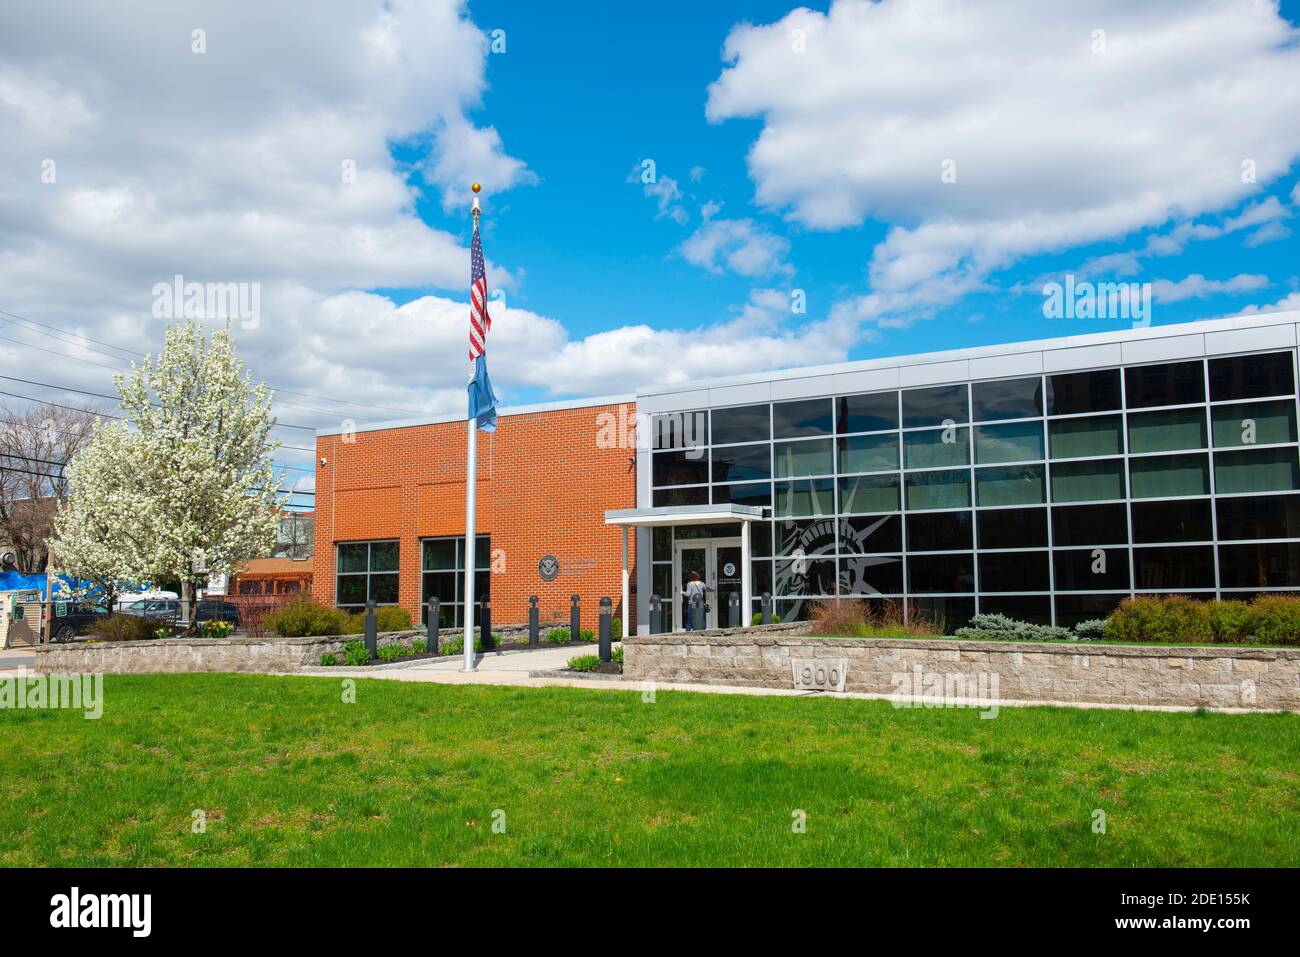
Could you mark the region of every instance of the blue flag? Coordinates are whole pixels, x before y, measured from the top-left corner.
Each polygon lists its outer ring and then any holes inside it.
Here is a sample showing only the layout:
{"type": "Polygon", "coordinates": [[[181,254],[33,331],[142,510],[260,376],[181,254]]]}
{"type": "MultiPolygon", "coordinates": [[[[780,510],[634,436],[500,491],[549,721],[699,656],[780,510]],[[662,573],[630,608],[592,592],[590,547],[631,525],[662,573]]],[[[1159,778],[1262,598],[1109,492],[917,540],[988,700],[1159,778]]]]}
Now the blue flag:
{"type": "Polygon", "coordinates": [[[473,418],[477,417],[479,429],[488,432],[496,432],[497,418],[496,408],[498,400],[489,380],[485,355],[481,354],[476,357],[473,375],[468,384],[468,417],[473,418]]]}

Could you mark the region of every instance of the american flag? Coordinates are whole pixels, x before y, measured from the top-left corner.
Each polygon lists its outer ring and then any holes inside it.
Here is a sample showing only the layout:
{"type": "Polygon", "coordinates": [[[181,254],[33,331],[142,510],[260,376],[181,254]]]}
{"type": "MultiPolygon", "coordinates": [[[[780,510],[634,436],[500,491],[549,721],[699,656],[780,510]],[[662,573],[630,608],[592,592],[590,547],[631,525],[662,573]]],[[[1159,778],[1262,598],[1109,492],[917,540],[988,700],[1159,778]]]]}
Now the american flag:
{"type": "Polygon", "coordinates": [[[469,358],[472,363],[486,351],[486,336],[492,325],[487,306],[487,286],[484,260],[478,228],[478,217],[475,215],[471,251],[471,299],[469,345],[469,358]]]}

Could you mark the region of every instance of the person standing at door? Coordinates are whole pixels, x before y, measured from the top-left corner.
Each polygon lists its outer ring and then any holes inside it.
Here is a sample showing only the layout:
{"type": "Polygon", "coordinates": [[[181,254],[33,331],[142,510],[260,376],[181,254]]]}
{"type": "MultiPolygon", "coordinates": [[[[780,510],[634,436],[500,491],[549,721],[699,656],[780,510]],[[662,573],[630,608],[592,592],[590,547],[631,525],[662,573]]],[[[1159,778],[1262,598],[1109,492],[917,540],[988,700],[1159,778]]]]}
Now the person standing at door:
{"type": "Polygon", "coordinates": [[[690,577],[682,594],[685,601],[685,613],[684,618],[686,630],[694,630],[694,624],[692,612],[695,598],[699,596],[702,604],[705,599],[708,587],[702,579],[701,573],[697,570],[690,572],[690,577]]]}

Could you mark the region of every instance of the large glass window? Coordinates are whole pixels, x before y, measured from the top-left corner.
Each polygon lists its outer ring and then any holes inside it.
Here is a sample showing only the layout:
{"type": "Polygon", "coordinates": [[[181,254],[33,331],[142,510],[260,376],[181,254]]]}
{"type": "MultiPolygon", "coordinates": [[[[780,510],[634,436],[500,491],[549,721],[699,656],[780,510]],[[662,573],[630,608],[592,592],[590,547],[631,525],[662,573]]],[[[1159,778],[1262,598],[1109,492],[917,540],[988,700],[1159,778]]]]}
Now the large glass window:
{"type": "Polygon", "coordinates": [[[821,475],[830,475],[834,473],[833,452],[833,441],[829,439],[779,442],[774,445],[774,469],[776,478],[786,478],[821,475]]]}
{"type": "Polygon", "coordinates": [[[948,423],[965,423],[969,421],[967,385],[953,385],[902,391],[903,426],[908,428],[944,425],[948,423]]]}
{"type": "Polygon", "coordinates": [[[1300,470],[1295,446],[1220,452],[1215,454],[1215,473],[1216,491],[1222,494],[1253,492],[1289,491],[1300,488],[1300,470]]]}
{"type": "Polygon", "coordinates": [[[1052,501],[1060,503],[1114,500],[1125,498],[1125,487],[1122,460],[1056,462],[1051,469],[1052,501]]]}
{"type": "Polygon", "coordinates": [[[1218,401],[1288,395],[1294,396],[1295,392],[1291,352],[1281,352],[1269,354],[1218,358],[1209,360],[1209,373],[1211,401],[1218,401]]]}
{"type": "Polygon", "coordinates": [[[1060,546],[1072,546],[1122,544],[1128,542],[1128,529],[1127,506],[1121,503],[1098,505],[1084,505],[1065,508],[1052,507],[1053,544],[1060,546]]]}
{"type": "Polygon", "coordinates": [[[719,485],[713,487],[713,504],[725,504],[729,503],[752,507],[770,506],[772,504],[771,485],[767,482],[719,485]]]}
{"type": "Polygon", "coordinates": [[[932,430],[903,433],[904,457],[908,469],[919,468],[949,467],[969,464],[968,428],[946,427],[932,430]]]}
{"type": "Polygon", "coordinates": [[[977,464],[989,464],[1043,460],[1043,427],[1040,421],[1031,421],[994,425],[983,425],[975,428],[975,460],[977,464]]]}
{"type": "Polygon", "coordinates": [[[1189,496],[1209,494],[1209,481],[1207,455],[1202,454],[1192,455],[1176,455],[1134,459],[1130,461],[1130,479],[1133,498],[1189,496]]]}
{"type": "Polygon", "coordinates": [[[1119,369],[1107,369],[1095,371],[1057,374],[1048,377],[1048,411],[1050,415],[1069,415],[1116,410],[1122,407],[1119,369]]]}
{"type": "Polygon", "coordinates": [[[1134,502],[1132,506],[1133,541],[1141,543],[1158,543],[1188,541],[1209,541],[1213,539],[1210,501],[1206,499],[1183,501],[1134,502]]]}
{"type": "Polygon", "coordinates": [[[839,548],[841,553],[866,553],[897,552],[901,551],[901,518],[897,515],[841,519],[839,523],[839,548]]]}
{"type": "Polygon", "coordinates": [[[654,452],[652,458],[652,477],[654,486],[686,485],[708,483],[709,465],[708,449],[701,448],[688,450],[654,452]]]}
{"type": "Polygon", "coordinates": [[[907,490],[907,508],[912,510],[940,509],[970,507],[970,491],[969,472],[965,470],[910,473],[906,476],[907,490]]]}
{"type": "Polygon", "coordinates": [[[711,413],[712,431],[712,440],[715,445],[746,442],[763,441],[770,439],[770,407],[765,404],[760,405],[713,409],[711,413]]]}
{"type": "Polygon", "coordinates": [[[773,403],[772,412],[773,438],[779,439],[822,436],[831,434],[833,430],[832,412],[833,408],[832,401],[828,397],[817,399],[773,403]]]}
{"type": "Polygon", "coordinates": [[[938,512],[938,513],[909,515],[907,521],[907,548],[908,552],[950,550],[970,550],[973,544],[971,512],[938,512]]]}
{"type": "Polygon", "coordinates": [[[844,478],[839,479],[840,512],[844,514],[895,511],[900,507],[899,479],[897,475],[875,475],[844,478]]]}
{"type": "Polygon", "coordinates": [[[655,414],[651,418],[652,448],[657,449],[678,449],[699,448],[708,445],[708,412],[701,410],[655,414]]]}
{"type": "Polygon", "coordinates": [[[980,506],[999,506],[1041,504],[1045,501],[1044,480],[1044,470],[1042,465],[1026,466],[1008,466],[976,469],[976,503],[980,506]]]}
{"type": "Polygon", "coordinates": [[[845,595],[901,595],[903,591],[903,561],[901,555],[873,555],[864,557],[848,556],[839,558],[840,574],[840,594],[845,595]]]}
{"type": "Polygon", "coordinates": [[[899,439],[897,432],[872,435],[858,435],[839,438],[839,472],[843,474],[894,470],[898,469],[899,439]]]}
{"type": "Polygon", "coordinates": [[[1261,445],[1296,442],[1296,407],[1293,398],[1270,402],[1248,402],[1212,407],[1214,446],[1219,447],[1261,445]]]}
{"type": "Polygon", "coordinates": [[[717,482],[761,480],[771,478],[771,446],[766,443],[754,445],[748,445],[717,447],[711,450],[713,480],[717,482]]]}
{"type": "Polygon", "coordinates": [[[1123,452],[1122,419],[1117,415],[1050,421],[1049,426],[1051,455],[1053,459],[1082,458],[1092,458],[1119,454],[1123,452]]]}
{"type": "Polygon", "coordinates": [[[835,510],[834,480],[829,478],[822,479],[779,482],[775,483],[776,517],[797,517],[834,514],[835,510]]]}
{"type": "Polygon", "coordinates": [[[1134,453],[1157,452],[1190,449],[1200,449],[1206,447],[1206,428],[1204,407],[1139,413],[1130,413],[1128,417],[1129,452],[1134,453]]]}
{"type": "Polygon", "coordinates": [[[1001,614],[1014,619],[1039,624],[1051,624],[1051,597],[1044,595],[1040,596],[1024,595],[983,595],[979,598],[981,612],[987,614],[1001,614]]]}
{"type": "Polygon", "coordinates": [[[1042,380],[1038,377],[1011,380],[980,382],[972,384],[972,404],[973,422],[1039,417],[1043,414],[1042,397],[1042,380]]]}
{"type": "Polygon", "coordinates": [[[1216,504],[1218,536],[1220,540],[1280,538],[1300,537],[1300,495],[1270,495],[1261,497],[1238,497],[1217,499],[1216,504]]]}
{"type": "Polygon", "coordinates": [[[373,600],[378,604],[395,604],[398,600],[398,561],[399,549],[397,541],[372,541],[337,544],[336,606],[349,610],[364,608],[367,601],[373,600]]]}
{"type": "Polygon", "coordinates": [[[1288,587],[1300,585],[1300,543],[1294,542],[1275,543],[1252,543],[1219,545],[1221,587],[1225,588],[1288,587]]]}
{"type": "Polygon", "coordinates": [[[1199,360],[1158,365],[1131,367],[1125,370],[1125,390],[1128,408],[1138,408],[1199,403],[1205,400],[1203,364],[1199,360]]]}
{"type": "Polygon", "coordinates": [[[709,488],[704,486],[655,489],[652,493],[652,506],[657,507],[674,507],[709,504],[709,488]]]}
{"type": "Polygon", "coordinates": [[[837,431],[841,433],[868,432],[894,429],[898,428],[898,393],[894,392],[846,396],[836,399],[836,409],[837,431]]]}
{"type": "Polygon", "coordinates": [[[1031,552],[999,552],[980,554],[979,559],[979,592],[1050,591],[1050,565],[1047,551],[1031,552]]]}
{"type": "Polygon", "coordinates": [[[1091,549],[1054,550],[1053,557],[1056,591],[1074,591],[1124,589],[1129,587],[1129,575],[1128,552],[1126,548],[1097,548],[1091,549]]]}
{"type": "Polygon", "coordinates": [[[1192,589],[1213,589],[1215,584],[1213,545],[1147,548],[1136,547],[1133,552],[1133,565],[1137,589],[1173,590],[1192,589]]]}
{"type": "Polygon", "coordinates": [[[1047,510],[1043,508],[1026,508],[977,512],[978,548],[983,549],[1028,548],[1047,545],[1047,510]]]}
{"type": "Polygon", "coordinates": [[[940,554],[908,556],[907,563],[908,592],[916,594],[935,593],[972,593],[974,589],[974,564],[973,555],[969,553],[940,554]]]}
{"type": "MultiPolygon", "coordinates": [[[[422,575],[421,618],[427,623],[427,599],[435,596],[439,598],[439,627],[454,627],[464,624],[465,536],[424,539],[422,543],[422,575]]],[[[474,622],[478,620],[478,603],[485,596],[490,596],[490,537],[482,534],[475,539],[475,607],[474,622]]]]}

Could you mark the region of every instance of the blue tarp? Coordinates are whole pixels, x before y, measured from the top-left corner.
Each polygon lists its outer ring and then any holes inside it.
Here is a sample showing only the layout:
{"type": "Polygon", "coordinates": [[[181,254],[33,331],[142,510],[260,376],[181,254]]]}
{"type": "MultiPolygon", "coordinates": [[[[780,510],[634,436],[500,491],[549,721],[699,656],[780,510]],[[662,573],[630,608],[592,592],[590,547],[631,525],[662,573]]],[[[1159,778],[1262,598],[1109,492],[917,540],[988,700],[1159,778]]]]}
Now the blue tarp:
{"type": "MultiPolygon", "coordinates": [[[[27,574],[16,572],[0,572],[0,591],[36,589],[42,598],[46,598],[47,574],[27,574]]],[[[64,575],[58,575],[57,578],[62,581],[70,588],[76,588],[81,583],[77,579],[64,575]]],[[[90,586],[89,591],[93,593],[98,590],[95,586],[90,586]]]]}

